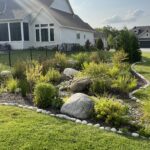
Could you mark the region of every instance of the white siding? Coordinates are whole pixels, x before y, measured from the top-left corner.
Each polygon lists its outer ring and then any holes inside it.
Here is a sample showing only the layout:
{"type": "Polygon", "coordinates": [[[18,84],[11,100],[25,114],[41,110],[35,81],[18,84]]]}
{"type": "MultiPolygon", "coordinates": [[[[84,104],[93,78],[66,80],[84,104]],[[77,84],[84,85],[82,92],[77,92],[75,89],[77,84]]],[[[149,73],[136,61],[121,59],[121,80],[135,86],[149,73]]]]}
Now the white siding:
{"type": "Polygon", "coordinates": [[[90,32],[88,32],[76,30],[66,28],[62,28],[61,31],[61,43],[76,43],[81,45],[85,45],[85,43],[88,39],[91,43],[92,44],[94,44],[94,33],[90,32]],[[77,34],[80,33],[80,39],[77,39],[77,34]],[[85,39],[84,37],[85,35],[85,39]]]}
{"type": "Polygon", "coordinates": [[[72,13],[71,9],[67,1],[68,0],[54,0],[54,1],[51,6],[51,7],[59,10],[64,11],[68,13],[72,13]]]}

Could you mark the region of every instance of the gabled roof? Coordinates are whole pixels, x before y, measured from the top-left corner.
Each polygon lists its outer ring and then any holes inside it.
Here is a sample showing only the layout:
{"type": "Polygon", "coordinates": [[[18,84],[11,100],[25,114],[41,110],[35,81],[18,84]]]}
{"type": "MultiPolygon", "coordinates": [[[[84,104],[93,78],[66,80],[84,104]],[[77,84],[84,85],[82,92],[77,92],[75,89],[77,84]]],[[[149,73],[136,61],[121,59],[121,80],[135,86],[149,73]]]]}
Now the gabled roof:
{"type": "MultiPolygon", "coordinates": [[[[0,0],[0,4],[4,4],[0,7],[0,11],[3,10],[4,10],[1,14],[0,12],[0,21],[7,20],[21,20],[25,18],[25,17],[29,15],[38,13],[41,9],[42,8],[46,9],[61,25],[67,27],[80,29],[84,30],[93,31],[92,27],[91,27],[86,23],[83,21],[76,15],[74,13],[72,14],[55,9],[54,9],[50,7],[54,0],[0,0]],[[5,10],[4,9],[5,6],[5,10]]],[[[69,1],[67,0],[68,4],[70,5],[69,1]]]]}
{"type": "Polygon", "coordinates": [[[80,29],[86,30],[85,29],[90,31],[94,31],[91,26],[87,23],[83,22],[81,18],[78,16],[74,14],[70,14],[56,9],[50,8],[50,11],[53,16],[62,26],[75,28],[80,29]]]}

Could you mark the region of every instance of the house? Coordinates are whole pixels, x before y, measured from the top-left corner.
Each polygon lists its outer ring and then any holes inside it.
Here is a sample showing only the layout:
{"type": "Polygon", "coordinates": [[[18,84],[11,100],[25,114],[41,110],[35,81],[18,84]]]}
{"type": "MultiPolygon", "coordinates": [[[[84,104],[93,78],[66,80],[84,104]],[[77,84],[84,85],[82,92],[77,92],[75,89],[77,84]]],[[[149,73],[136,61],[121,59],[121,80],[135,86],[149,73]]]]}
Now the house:
{"type": "Polygon", "coordinates": [[[104,49],[107,49],[108,47],[107,38],[105,34],[101,32],[97,31],[95,31],[94,36],[94,40],[96,45],[96,41],[99,39],[102,39],[104,45],[104,49]]]}
{"type": "Polygon", "coordinates": [[[138,27],[134,27],[132,30],[136,35],[139,41],[140,47],[143,48],[150,48],[150,26],[136,26],[138,27]]]}
{"type": "Polygon", "coordinates": [[[64,44],[64,43],[69,44],[77,44],[84,45],[88,39],[94,45],[94,31],[90,25],[86,23],[78,16],[74,13],[69,1],[70,0],[0,0],[0,45],[5,44],[5,43],[10,44],[13,49],[26,49],[32,47],[49,47],[64,44]]]}

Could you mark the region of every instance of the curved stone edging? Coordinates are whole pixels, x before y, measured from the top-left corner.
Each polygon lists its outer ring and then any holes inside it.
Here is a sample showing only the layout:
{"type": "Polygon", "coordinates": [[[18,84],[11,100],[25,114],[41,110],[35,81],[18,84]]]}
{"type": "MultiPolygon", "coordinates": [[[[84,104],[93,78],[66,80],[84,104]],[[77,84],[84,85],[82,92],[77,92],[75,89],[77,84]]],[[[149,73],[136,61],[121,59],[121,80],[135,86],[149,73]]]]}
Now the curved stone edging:
{"type": "Polygon", "coordinates": [[[37,108],[37,107],[30,106],[26,105],[22,105],[15,103],[0,103],[0,105],[7,106],[15,106],[21,108],[30,110],[35,111],[38,113],[44,114],[47,115],[58,118],[67,120],[77,123],[75,124],[80,124],[90,126],[95,128],[99,128],[100,130],[104,130],[108,132],[118,133],[117,134],[128,136],[127,135],[135,138],[139,138],[147,140],[150,140],[150,136],[149,138],[142,136],[141,136],[137,133],[129,133],[127,134],[121,131],[120,129],[118,130],[115,128],[101,126],[100,124],[95,124],[89,123],[85,120],[81,120],[74,118],[68,116],[63,114],[54,114],[49,111],[37,108]]]}
{"type": "Polygon", "coordinates": [[[135,100],[135,101],[140,103],[141,101],[137,98],[134,96],[134,94],[142,89],[145,89],[149,87],[150,85],[150,81],[148,80],[142,75],[136,71],[134,67],[135,67],[135,65],[139,64],[142,62],[137,62],[133,64],[132,63],[131,69],[134,74],[139,78],[144,81],[145,84],[143,84],[145,85],[135,90],[130,93],[129,94],[129,98],[133,100],[135,100]]]}

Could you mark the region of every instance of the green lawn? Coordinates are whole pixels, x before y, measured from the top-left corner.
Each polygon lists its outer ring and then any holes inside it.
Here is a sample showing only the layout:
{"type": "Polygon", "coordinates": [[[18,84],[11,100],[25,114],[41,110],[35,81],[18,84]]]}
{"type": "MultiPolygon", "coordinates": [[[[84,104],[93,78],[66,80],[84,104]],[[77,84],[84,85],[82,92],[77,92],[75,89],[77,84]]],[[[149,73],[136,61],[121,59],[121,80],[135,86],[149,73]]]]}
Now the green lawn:
{"type": "Polygon", "coordinates": [[[84,125],[77,125],[74,123],[67,121],[40,114],[30,111],[14,107],[0,106],[0,150],[110,150],[150,150],[150,142],[145,140],[141,140],[106,132],[92,127],[88,127],[84,125]]]}

